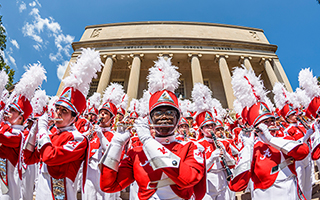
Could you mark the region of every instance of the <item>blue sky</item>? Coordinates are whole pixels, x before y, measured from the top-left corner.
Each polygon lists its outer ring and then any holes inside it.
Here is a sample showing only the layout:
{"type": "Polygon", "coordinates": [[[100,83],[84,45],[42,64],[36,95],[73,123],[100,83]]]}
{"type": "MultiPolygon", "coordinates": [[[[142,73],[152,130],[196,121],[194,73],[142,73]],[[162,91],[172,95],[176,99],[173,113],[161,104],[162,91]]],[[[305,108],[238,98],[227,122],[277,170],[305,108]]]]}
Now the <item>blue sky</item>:
{"type": "Polygon", "coordinates": [[[40,61],[47,70],[47,82],[43,83],[42,88],[46,90],[48,95],[55,95],[60,83],[58,76],[62,76],[64,69],[73,51],[71,43],[79,40],[84,31],[85,27],[89,25],[121,22],[142,21],[192,21],[218,23],[253,27],[263,29],[270,43],[278,46],[277,53],[294,90],[298,85],[298,73],[303,68],[310,67],[316,76],[320,76],[320,67],[319,63],[320,51],[320,6],[316,0],[297,0],[293,1],[283,0],[270,0],[266,1],[248,0],[210,0],[204,1],[172,0],[153,1],[137,0],[119,0],[115,1],[103,0],[78,1],[74,0],[56,0],[52,1],[36,0],[6,0],[1,2],[0,14],[7,33],[7,48],[4,54],[7,63],[16,71],[15,81],[18,81],[25,70],[25,66],[40,61]]]}

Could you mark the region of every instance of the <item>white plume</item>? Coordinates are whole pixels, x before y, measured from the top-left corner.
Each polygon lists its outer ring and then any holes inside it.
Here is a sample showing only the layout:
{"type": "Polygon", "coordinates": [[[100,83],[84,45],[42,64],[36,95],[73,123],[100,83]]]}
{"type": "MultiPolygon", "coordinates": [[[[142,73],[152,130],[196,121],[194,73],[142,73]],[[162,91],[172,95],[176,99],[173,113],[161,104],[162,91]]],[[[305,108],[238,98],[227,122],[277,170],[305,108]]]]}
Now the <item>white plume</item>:
{"type": "Polygon", "coordinates": [[[237,98],[235,101],[234,99],[233,105],[233,109],[237,114],[241,115],[243,108],[241,104],[238,100],[237,98]]]}
{"type": "Polygon", "coordinates": [[[42,84],[43,80],[46,80],[46,71],[39,61],[38,63],[31,65],[29,65],[27,70],[26,71],[22,76],[20,80],[16,85],[14,91],[15,89],[16,94],[19,95],[25,96],[28,100],[31,100],[32,97],[37,87],[38,87],[42,84]]]}
{"type": "Polygon", "coordinates": [[[98,109],[101,102],[101,94],[96,92],[88,99],[88,102],[90,102],[90,108],[93,106],[98,109]]]}
{"type": "Polygon", "coordinates": [[[284,84],[282,83],[277,82],[274,86],[272,91],[274,94],[274,101],[277,108],[281,109],[287,104],[292,104],[294,109],[299,107],[299,105],[296,99],[295,100],[295,96],[293,93],[289,92],[285,89],[284,84]]]}
{"type": "Polygon", "coordinates": [[[143,92],[143,96],[140,100],[139,98],[138,114],[143,117],[147,116],[149,112],[149,101],[151,94],[150,95],[149,91],[145,90],[143,92]]]}
{"type": "Polygon", "coordinates": [[[2,93],[5,89],[5,87],[8,81],[8,76],[4,70],[0,71],[0,98],[2,95],[2,93]]]}
{"type": "Polygon", "coordinates": [[[188,115],[188,107],[190,103],[191,105],[191,101],[187,99],[184,100],[180,99],[179,100],[179,107],[181,111],[183,117],[189,116],[188,115]]]}
{"type": "MultiPolygon", "coordinates": [[[[195,105],[195,108],[197,112],[197,114],[200,114],[202,112],[207,111],[212,112],[213,105],[212,102],[212,91],[205,85],[201,83],[195,83],[194,87],[193,88],[191,96],[192,96],[192,99],[195,105]]],[[[212,114],[214,114],[213,112],[212,114]]]]}
{"type": "Polygon", "coordinates": [[[124,94],[123,86],[117,83],[110,83],[110,85],[105,89],[103,97],[103,101],[102,104],[107,103],[105,102],[110,102],[114,104],[116,106],[120,105],[122,98],[124,94]]]}
{"type": "Polygon", "coordinates": [[[55,110],[55,104],[59,99],[59,97],[57,96],[52,96],[49,101],[48,104],[48,111],[55,110]]]}
{"type": "Polygon", "coordinates": [[[130,113],[135,111],[136,113],[138,111],[139,107],[139,100],[133,98],[130,102],[130,107],[129,105],[128,112],[130,113]]]}
{"type": "Polygon", "coordinates": [[[213,109],[215,109],[217,113],[216,114],[218,119],[222,120],[223,118],[227,113],[227,112],[222,106],[221,102],[215,98],[213,98],[212,101],[213,109]]]}
{"type": "Polygon", "coordinates": [[[304,90],[305,90],[306,95],[312,100],[314,97],[319,96],[320,96],[320,88],[318,84],[317,78],[314,75],[313,77],[313,72],[309,69],[311,68],[305,68],[307,69],[302,69],[299,73],[299,78],[298,76],[299,84],[300,88],[304,90]]]}
{"type": "Polygon", "coordinates": [[[155,60],[155,65],[149,69],[149,74],[147,78],[148,80],[148,84],[149,92],[152,94],[158,91],[167,90],[173,92],[177,89],[179,85],[179,81],[178,80],[181,74],[177,71],[178,67],[172,65],[170,57],[167,61],[163,57],[159,57],[157,62],[155,60]]]}
{"type": "Polygon", "coordinates": [[[120,107],[125,110],[127,108],[128,102],[128,95],[124,93],[121,100],[120,107]]]}
{"type": "Polygon", "coordinates": [[[306,91],[299,88],[297,88],[295,92],[295,95],[297,100],[300,104],[301,105],[306,108],[307,108],[310,102],[311,102],[311,98],[310,100],[309,96],[306,95],[306,91]]]}
{"type": "Polygon", "coordinates": [[[266,98],[267,92],[264,88],[264,87],[263,83],[259,76],[257,78],[252,70],[247,70],[243,65],[241,68],[237,67],[234,69],[231,84],[232,82],[232,86],[234,93],[234,95],[238,100],[241,103],[242,107],[250,107],[257,102],[266,98]]]}
{"type": "Polygon", "coordinates": [[[6,105],[8,102],[8,100],[10,95],[8,91],[9,90],[4,89],[6,90],[3,90],[1,95],[0,98],[1,102],[2,100],[6,105]]]}
{"type": "Polygon", "coordinates": [[[88,93],[90,86],[90,84],[93,78],[96,78],[96,73],[101,71],[101,67],[103,64],[101,61],[99,52],[89,48],[85,49],[83,47],[82,52],[82,53],[77,59],[76,63],[71,65],[70,74],[69,76],[64,79],[63,78],[64,85],[65,83],[64,87],[72,87],[78,90],[86,97],[88,93]]]}
{"type": "Polygon", "coordinates": [[[31,104],[33,109],[33,113],[36,114],[42,114],[43,111],[45,107],[46,107],[49,100],[48,96],[46,94],[45,90],[37,90],[36,92],[35,90],[34,96],[31,100],[31,104]]]}

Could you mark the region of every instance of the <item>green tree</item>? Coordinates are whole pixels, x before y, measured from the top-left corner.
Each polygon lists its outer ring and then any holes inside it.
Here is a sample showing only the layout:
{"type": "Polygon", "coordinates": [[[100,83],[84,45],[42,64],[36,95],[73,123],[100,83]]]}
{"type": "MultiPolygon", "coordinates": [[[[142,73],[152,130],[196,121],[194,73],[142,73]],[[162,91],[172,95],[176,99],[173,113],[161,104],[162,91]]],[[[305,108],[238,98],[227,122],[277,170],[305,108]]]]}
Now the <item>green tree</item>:
{"type": "MultiPolygon", "coordinates": [[[[13,83],[15,71],[8,66],[5,62],[2,54],[0,54],[0,70],[4,70],[8,74],[9,78],[8,82],[6,86],[6,88],[8,88],[13,85],[13,83]]],[[[6,33],[5,29],[2,24],[2,17],[0,14],[0,51],[2,52],[4,51],[6,47],[6,43],[7,41],[5,33],[6,33]]],[[[0,6],[1,8],[1,4],[0,6]]]]}
{"type": "MultiPolygon", "coordinates": [[[[316,79],[318,80],[318,85],[320,82],[320,76],[316,79]]],[[[319,0],[319,1],[320,1],[320,0],[319,0]]]]}

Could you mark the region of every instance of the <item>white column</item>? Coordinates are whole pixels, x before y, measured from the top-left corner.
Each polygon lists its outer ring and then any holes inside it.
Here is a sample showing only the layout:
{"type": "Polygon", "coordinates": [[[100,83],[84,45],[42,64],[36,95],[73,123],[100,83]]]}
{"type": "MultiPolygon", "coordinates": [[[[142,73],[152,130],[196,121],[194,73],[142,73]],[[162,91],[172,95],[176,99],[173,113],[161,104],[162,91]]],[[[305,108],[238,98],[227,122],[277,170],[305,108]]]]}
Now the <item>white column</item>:
{"type": "Polygon", "coordinates": [[[193,85],[196,83],[202,83],[203,85],[203,79],[199,57],[203,57],[202,56],[201,54],[196,55],[192,54],[188,54],[189,57],[191,57],[191,69],[193,85]]]}
{"type": "Polygon", "coordinates": [[[227,55],[225,56],[216,55],[216,58],[220,60],[218,60],[219,64],[219,68],[223,84],[225,93],[228,106],[228,108],[232,109],[233,107],[233,103],[235,99],[232,88],[231,79],[232,81],[231,75],[226,59],[228,56],[227,55]]]}
{"type": "Polygon", "coordinates": [[[250,57],[244,57],[243,59],[243,63],[245,67],[249,70],[251,70],[249,69],[253,70],[250,60],[253,58],[250,57]]]}
{"type": "Polygon", "coordinates": [[[283,68],[279,60],[280,59],[273,59],[274,66],[274,70],[276,74],[277,76],[278,74],[278,79],[282,81],[284,84],[287,90],[287,91],[292,92],[293,92],[291,85],[283,68]]]}
{"type": "MultiPolygon", "coordinates": [[[[128,102],[129,102],[133,99],[131,98],[137,98],[139,82],[140,73],[141,61],[140,56],[143,56],[143,54],[131,54],[133,55],[129,55],[134,58],[133,59],[130,73],[128,83],[127,96],[128,94],[128,102]]],[[[128,104],[129,107],[129,103],[128,104]]]]}
{"type": "Polygon", "coordinates": [[[277,81],[278,83],[278,80],[272,67],[269,59],[264,58],[260,59],[262,60],[263,63],[264,61],[264,66],[269,79],[272,86],[272,88],[277,81]]]}
{"type": "Polygon", "coordinates": [[[115,56],[116,55],[110,56],[112,55],[108,55],[106,59],[104,67],[101,74],[97,90],[98,93],[103,94],[104,91],[107,87],[110,81],[111,74],[113,65],[113,59],[115,56]]]}

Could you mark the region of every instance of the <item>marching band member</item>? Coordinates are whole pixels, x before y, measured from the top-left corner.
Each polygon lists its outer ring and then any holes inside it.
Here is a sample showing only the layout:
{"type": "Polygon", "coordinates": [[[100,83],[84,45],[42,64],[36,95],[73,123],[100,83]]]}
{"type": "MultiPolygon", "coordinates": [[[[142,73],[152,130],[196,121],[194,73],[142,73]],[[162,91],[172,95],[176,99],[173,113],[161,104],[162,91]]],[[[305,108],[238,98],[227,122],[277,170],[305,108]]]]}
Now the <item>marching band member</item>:
{"type": "Polygon", "coordinates": [[[92,125],[96,124],[98,120],[98,108],[100,104],[101,99],[100,96],[101,96],[100,93],[95,92],[88,100],[88,119],[91,124],[92,125]]]}
{"type": "Polygon", "coordinates": [[[208,87],[200,83],[196,83],[193,88],[192,93],[193,103],[194,101],[197,113],[195,120],[199,129],[199,134],[203,135],[202,139],[197,141],[205,150],[206,161],[207,179],[207,184],[208,190],[204,198],[204,199],[225,200],[232,199],[229,195],[226,169],[230,166],[235,166],[235,161],[231,154],[230,144],[226,141],[222,141],[217,139],[217,132],[215,132],[216,122],[212,114],[213,108],[212,92],[208,87]]]}
{"type": "MultiPolygon", "coordinates": [[[[291,136],[297,141],[302,139],[306,134],[306,130],[303,125],[299,123],[298,118],[297,108],[301,105],[297,102],[295,98],[294,93],[289,93],[284,87],[282,83],[276,83],[273,89],[275,104],[279,108],[279,112],[289,125],[284,131],[285,135],[291,136]]],[[[301,189],[307,200],[311,200],[312,192],[312,163],[311,156],[310,154],[302,160],[296,161],[296,166],[297,176],[301,189]]],[[[305,141],[309,146],[311,145],[309,139],[305,141]]]]}
{"type": "MultiPolygon", "coordinates": [[[[45,70],[41,64],[37,63],[38,64],[30,65],[26,72],[22,76],[13,93],[14,99],[6,109],[5,114],[6,114],[5,123],[1,123],[0,130],[0,141],[1,145],[0,147],[1,167],[3,171],[1,174],[1,194],[0,199],[19,199],[21,194],[20,190],[21,186],[22,172],[22,160],[23,162],[22,148],[24,139],[23,132],[23,124],[28,118],[32,112],[32,107],[30,102],[36,88],[40,86],[43,80],[46,80],[45,70]]],[[[31,190],[33,190],[32,186],[31,190]]]]}
{"type": "Polygon", "coordinates": [[[185,141],[189,140],[189,125],[187,119],[183,117],[182,116],[178,124],[177,131],[177,136],[175,138],[176,140],[185,141]]]}
{"type": "Polygon", "coordinates": [[[83,184],[85,184],[86,171],[89,147],[89,143],[86,137],[84,136],[75,128],[74,123],[76,119],[86,108],[86,98],[91,80],[101,68],[102,64],[99,53],[91,49],[82,49],[82,54],[77,60],[76,64],[72,65],[70,75],[63,80],[65,87],[59,99],[55,104],[55,121],[56,131],[52,132],[49,131],[47,114],[42,115],[38,120],[38,133],[32,137],[27,142],[31,145],[24,151],[26,159],[31,163],[41,159],[42,163],[38,180],[38,185],[36,193],[36,199],[47,199],[50,197],[53,199],[60,199],[77,200],[77,184],[75,180],[81,165],[84,161],[83,170],[83,184]],[[32,148],[35,144],[33,138],[37,136],[37,149],[32,148]]]}
{"type": "Polygon", "coordinates": [[[111,83],[104,91],[103,99],[103,103],[99,110],[99,120],[97,124],[95,124],[90,137],[90,150],[88,166],[87,178],[86,183],[84,186],[84,190],[82,195],[82,199],[87,200],[94,200],[98,199],[105,200],[115,200],[120,198],[120,193],[111,194],[102,192],[100,188],[100,171],[98,167],[99,161],[103,154],[106,149],[105,148],[111,141],[114,134],[112,128],[114,120],[117,114],[117,109],[116,105],[120,104],[120,98],[124,93],[123,88],[120,84],[116,83],[111,83]]]}
{"type": "Polygon", "coordinates": [[[150,134],[148,120],[141,117],[136,120],[134,127],[143,146],[134,148],[129,151],[124,159],[119,158],[124,145],[129,139],[130,135],[128,131],[118,129],[118,133],[114,136],[106,151],[101,161],[101,170],[100,185],[102,190],[106,192],[113,192],[122,190],[135,180],[139,186],[138,195],[139,199],[189,199],[193,196],[197,199],[202,199],[205,191],[204,179],[204,160],[201,152],[193,142],[179,142],[174,139],[174,130],[178,123],[181,114],[178,105],[178,101],[173,91],[177,88],[178,84],[177,78],[181,75],[176,71],[176,67],[171,65],[171,59],[166,60],[160,56],[159,61],[155,62],[155,66],[149,69],[150,73],[148,77],[149,85],[149,91],[152,95],[149,102],[149,115],[150,123],[155,125],[156,134],[154,139],[150,134]]]}
{"type": "MultiPolygon", "coordinates": [[[[38,163],[30,164],[32,165],[26,165],[24,162],[22,166],[23,167],[21,191],[21,198],[24,200],[32,200],[33,198],[33,193],[36,183],[36,179],[38,163]]],[[[31,103],[33,110],[33,118],[37,118],[44,114],[47,110],[48,109],[47,104],[49,100],[49,99],[44,90],[37,90],[34,95],[34,96],[31,101],[31,103]]],[[[29,135],[29,128],[25,128],[25,138],[26,140],[29,135]]],[[[27,146],[27,145],[26,141],[24,145],[23,150],[25,150],[27,146]]],[[[31,118],[31,124],[32,126],[34,122],[31,118]]],[[[37,126],[35,122],[35,126],[34,128],[38,127],[37,126]]]]}
{"type": "Polygon", "coordinates": [[[295,160],[302,160],[309,154],[309,148],[305,143],[297,141],[289,135],[283,138],[279,137],[274,137],[275,133],[274,129],[275,125],[274,117],[269,109],[272,105],[267,97],[262,83],[252,70],[249,71],[244,68],[236,68],[233,73],[232,82],[235,97],[239,100],[243,107],[248,107],[248,111],[246,117],[248,124],[255,129],[255,131],[244,133],[242,139],[245,146],[240,153],[238,162],[234,170],[234,175],[229,184],[230,189],[234,191],[240,191],[246,188],[250,179],[253,181],[253,188],[251,188],[251,195],[252,199],[257,199],[261,200],[266,199],[305,199],[301,191],[296,177],[295,160]],[[255,140],[255,133],[257,136],[255,140]]]}

